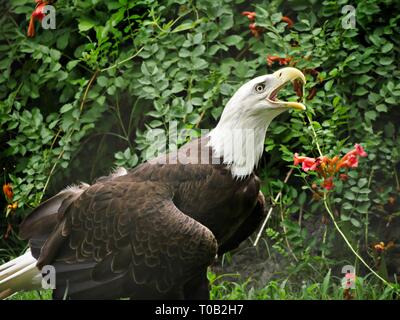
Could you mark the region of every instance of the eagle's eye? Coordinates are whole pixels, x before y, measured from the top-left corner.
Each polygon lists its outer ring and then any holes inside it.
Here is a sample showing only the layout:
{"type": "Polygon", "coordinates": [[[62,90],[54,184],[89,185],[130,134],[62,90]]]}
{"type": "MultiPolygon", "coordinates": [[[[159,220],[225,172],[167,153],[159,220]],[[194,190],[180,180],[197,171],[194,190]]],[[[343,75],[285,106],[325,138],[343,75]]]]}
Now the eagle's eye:
{"type": "Polygon", "coordinates": [[[265,88],[265,85],[263,84],[258,84],[257,86],[256,84],[255,90],[257,93],[261,93],[264,92],[265,88]]]}

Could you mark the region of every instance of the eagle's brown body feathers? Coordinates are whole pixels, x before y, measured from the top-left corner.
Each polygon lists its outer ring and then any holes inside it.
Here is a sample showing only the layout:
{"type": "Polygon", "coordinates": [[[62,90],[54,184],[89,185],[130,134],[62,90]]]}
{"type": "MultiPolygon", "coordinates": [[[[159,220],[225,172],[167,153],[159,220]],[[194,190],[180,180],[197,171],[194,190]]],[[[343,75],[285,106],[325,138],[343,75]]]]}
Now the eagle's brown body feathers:
{"type": "Polygon", "coordinates": [[[54,292],[54,298],[118,298],[122,297],[145,298],[208,298],[206,271],[217,253],[221,254],[236,247],[256,229],[264,214],[264,200],[261,193],[258,178],[253,174],[241,179],[233,178],[229,168],[222,164],[214,164],[220,159],[212,159],[212,149],[206,146],[207,138],[201,138],[187,144],[179,150],[178,156],[171,154],[154,159],[121,176],[103,177],[91,186],[83,185],[78,189],[64,191],[41,205],[21,224],[21,236],[30,240],[33,256],[38,259],[38,266],[53,265],[56,269],[57,283],[54,292]]]}

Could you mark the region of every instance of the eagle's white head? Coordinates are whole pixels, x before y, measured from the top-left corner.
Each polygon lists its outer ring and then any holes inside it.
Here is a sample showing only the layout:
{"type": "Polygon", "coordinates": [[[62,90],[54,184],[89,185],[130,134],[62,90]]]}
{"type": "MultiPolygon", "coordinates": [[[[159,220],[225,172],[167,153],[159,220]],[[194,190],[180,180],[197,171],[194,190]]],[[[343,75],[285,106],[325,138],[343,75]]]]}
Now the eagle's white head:
{"type": "Polygon", "coordinates": [[[218,124],[209,134],[210,139],[208,145],[212,147],[214,152],[215,156],[223,158],[223,162],[229,166],[234,177],[240,178],[251,174],[260,159],[264,149],[264,142],[267,129],[272,120],[277,116],[290,108],[305,110],[303,103],[282,101],[277,99],[277,93],[285,84],[298,78],[305,84],[305,77],[303,73],[296,68],[288,67],[279,70],[272,74],[260,76],[253,79],[241,86],[229,101],[225,107],[220,120],[218,124]]]}

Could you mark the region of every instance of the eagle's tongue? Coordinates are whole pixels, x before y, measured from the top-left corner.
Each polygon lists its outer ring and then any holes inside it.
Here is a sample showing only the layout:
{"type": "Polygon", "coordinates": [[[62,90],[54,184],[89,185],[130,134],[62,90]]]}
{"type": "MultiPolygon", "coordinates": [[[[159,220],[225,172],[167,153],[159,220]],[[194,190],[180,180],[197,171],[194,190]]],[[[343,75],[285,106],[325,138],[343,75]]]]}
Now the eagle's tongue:
{"type": "Polygon", "coordinates": [[[297,79],[293,81],[293,87],[295,92],[298,97],[302,98],[303,96],[303,85],[301,81],[297,79]]]}

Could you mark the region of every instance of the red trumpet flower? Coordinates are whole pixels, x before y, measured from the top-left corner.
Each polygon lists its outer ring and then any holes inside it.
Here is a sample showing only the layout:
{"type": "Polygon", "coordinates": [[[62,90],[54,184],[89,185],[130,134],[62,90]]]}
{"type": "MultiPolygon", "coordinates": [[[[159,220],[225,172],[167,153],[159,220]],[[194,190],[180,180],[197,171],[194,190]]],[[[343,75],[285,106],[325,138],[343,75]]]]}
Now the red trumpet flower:
{"type": "Polygon", "coordinates": [[[290,57],[284,58],[277,56],[268,55],[267,58],[267,62],[268,66],[273,66],[271,65],[275,62],[278,62],[280,66],[281,65],[286,65],[293,59],[290,57]]]}
{"type": "Polygon", "coordinates": [[[245,11],[244,10],[241,14],[245,16],[252,22],[254,21],[256,16],[256,12],[245,11]]]}
{"type": "Polygon", "coordinates": [[[289,29],[290,28],[292,27],[294,23],[293,22],[289,17],[285,16],[283,16],[281,20],[283,22],[287,23],[289,29]]]}
{"type": "Polygon", "coordinates": [[[260,36],[263,31],[263,29],[262,28],[257,26],[256,23],[251,23],[249,26],[249,28],[252,34],[257,38],[260,36]]]}
{"type": "MultiPolygon", "coordinates": [[[[343,168],[349,169],[354,168],[358,166],[358,157],[367,157],[367,154],[361,145],[355,144],[354,148],[341,158],[337,156],[331,158],[324,156],[316,158],[312,158],[303,156],[299,156],[296,152],[294,155],[294,165],[302,164],[302,170],[306,172],[310,171],[315,171],[318,173],[319,177],[323,178],[322,187],[328,190],[332,190],[334,186],[333,179],[336,174],[343,168]]],[[[343,181],[347,181],[348,177],[347,174],[341,173],[343,174],[339,174],[339,178],[343,181]]]]}
{"type": "Polygon", "coordinates": [[[42,21],[42,20],[45,16],[45,14],[43,12],[44,7],[48,4],[42,0],[35,0],[36,4],[36,7],[31,16],[28,29],[27,36],[30,37],[34,37],[35,35],[35,20],[37,20],[42,21]]]}
{"type": "Polygon", "coordinates": [[[330,177],[326,179],[324,179],[323,183],[323,187],[327,190],[332,190],[334,186],[333,179],[334,178],[330,177]]]}
{"type": "Polygon", "coordinates": [[[3,185],[3,192],[5,196],[7,199],[7,200],[11,201],[12,200],[14,195],[13,193],[13,189],[10,183],[8,183],[3,185]]]}

